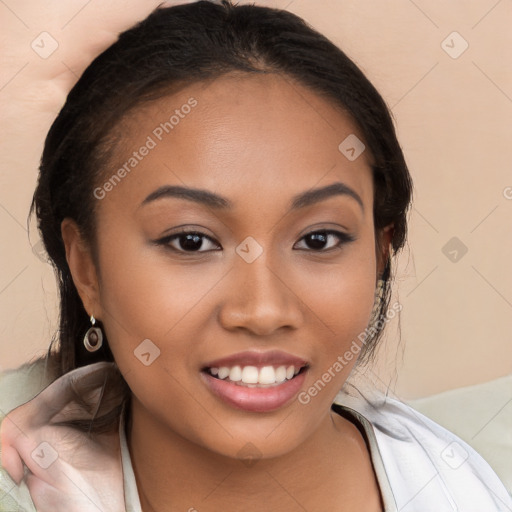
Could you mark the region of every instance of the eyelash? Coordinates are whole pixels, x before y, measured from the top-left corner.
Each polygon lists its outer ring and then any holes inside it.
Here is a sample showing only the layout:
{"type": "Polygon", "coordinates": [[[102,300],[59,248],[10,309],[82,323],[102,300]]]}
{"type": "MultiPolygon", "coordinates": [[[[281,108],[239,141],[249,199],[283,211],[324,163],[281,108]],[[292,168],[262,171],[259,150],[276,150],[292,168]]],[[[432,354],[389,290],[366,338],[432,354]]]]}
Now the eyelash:
{"type": "MultiPolygon", "coordinates": [[[[202,251],[187,251],[176,248],[170,245],[170,242],[183,236],[188,235],[196,235],[202,238],[206,238],[213,243],[216,243],[211,237],[201,232],[194,230],[184,230],[170,235],[169,235],[155,241],[153,242],[156,244],[178,253],[189,254],[194,254],[210,252],[210,250],[202,251]]],[[[318,253],[329,252],[333,250],[339,249],[344,245],[356,240],[355,236],[336,230],[322,229],[324,230],[318,230],[312,231],[303,236],[299,241],[300,241],[312,235],[319,234],[323,234],[327,237],[330,235],[334,235],[339,241],[336,246],[325,249],[313,250],[315,249],[304,249],[309,252],[318,253]]]]}

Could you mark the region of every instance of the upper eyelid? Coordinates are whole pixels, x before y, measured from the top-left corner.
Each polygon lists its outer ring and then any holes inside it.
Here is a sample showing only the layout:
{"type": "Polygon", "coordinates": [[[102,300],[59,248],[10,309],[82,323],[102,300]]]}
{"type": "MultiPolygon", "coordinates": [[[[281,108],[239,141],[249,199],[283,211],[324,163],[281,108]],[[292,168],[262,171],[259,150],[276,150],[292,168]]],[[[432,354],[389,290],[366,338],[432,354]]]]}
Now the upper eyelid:
{"type": "MultiPolygon", "coordinates": [[[[155,244],[169,245],[170,241],[178,238],[183,235],[192,234],[196,234],[203,238],[206,238],[216,245],[220,245],[214,238],[201,231],[197,230],[189,229],[191,230],[184,229],[184,230],[169,234],[154,241],[155,244]]],[[[193,255],[194,251],[184,251],[177,249],[176,248],[176,251],[184,253],[190,252],[193,255]]],[[[195,251],[197,253],[206,252],[207,251],[195,251]]]]}
{"type": "MultiPolygon", "coordinates": [[[[302,241],[307,236],[312,234],[325,232],[329,235],[335,235],[341,243],[346,242],[355,241],[356,237],[348,233],[338,230],[330,228],[318,228],[307,232],[300,237],[298,241],[302,241]]],[[[180,236],[188,234],[196,234],[209,240],[215,244],[220,245],[214,238],[199,230],[195,229],[186,229],[167,235],[154,242],[166,244],[169,244],[170,241],[180,237],[180,236]]],[[[177,249],[175,250],[179,252],[195,254],[194,253],[208,252],[206,251],[185,251],[177,249]]],[[[324,251],[315,251],[318,252],[326,252],[324,251]]]]}

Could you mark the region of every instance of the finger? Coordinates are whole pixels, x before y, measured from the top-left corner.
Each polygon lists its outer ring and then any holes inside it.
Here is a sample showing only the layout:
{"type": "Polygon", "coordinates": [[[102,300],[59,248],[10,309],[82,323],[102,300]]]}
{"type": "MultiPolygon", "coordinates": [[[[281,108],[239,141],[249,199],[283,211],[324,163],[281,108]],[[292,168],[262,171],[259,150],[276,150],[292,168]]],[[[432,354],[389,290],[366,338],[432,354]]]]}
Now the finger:
{"type": "Polygon", "coordinates": [[[13,480],[18,484],[23,477],[24,470],[23,461],[15,447],[18,439],[22,434],[20,427],[7,415],[0,424],[0,448],[1,458],[0,463],[3,468],[5,468],[13,480]]]}
{"type": "Polygon", "coordinates": [[[4,445],[2,442],[1,459],[1,465],[7,472],[15,483],[19,485],[23,478],[24,474],[24,469],[23,462],[16,449],[9,445],[4,445]]]}

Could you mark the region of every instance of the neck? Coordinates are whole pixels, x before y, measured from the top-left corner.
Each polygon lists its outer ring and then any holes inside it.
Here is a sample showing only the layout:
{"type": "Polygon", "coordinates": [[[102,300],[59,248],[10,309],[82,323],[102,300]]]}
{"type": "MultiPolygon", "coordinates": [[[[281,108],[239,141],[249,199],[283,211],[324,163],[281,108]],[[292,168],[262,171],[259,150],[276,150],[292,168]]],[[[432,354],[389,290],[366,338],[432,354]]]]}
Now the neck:
{"type": "Polygon", "coordinates": [[[131,457],[143,512],[190,511],[206,512],[218,510],[256,512],[262,509],[286,511],[305,510],[311,511],[324,510],[328,504],[339,506],[340,493],[344,496],[346,511],[358,501],[350,501],[349,496],[359,499],[357,489],[361,489],[363,495],[368,492],[363,475],[368,476],[368,470],[361,454],[361,448],[367,453],[364,441],[354,425],[334,412],[328,413],[314,434],[294,450],[278,457],[244,460],[228,457],[212,451],[181,436],[157,420],[134,398],[132,403],[131,420],[127,434],[131,457]]]}

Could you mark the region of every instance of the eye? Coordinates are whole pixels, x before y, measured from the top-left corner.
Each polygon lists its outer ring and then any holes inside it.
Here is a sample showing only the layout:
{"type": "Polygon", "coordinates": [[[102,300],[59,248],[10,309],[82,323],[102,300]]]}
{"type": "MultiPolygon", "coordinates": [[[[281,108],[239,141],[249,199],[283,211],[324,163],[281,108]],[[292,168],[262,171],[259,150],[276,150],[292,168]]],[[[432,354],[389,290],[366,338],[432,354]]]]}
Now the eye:
{"type": "Polygon", "coordinates": [[[311,232],[304,236],[300,241],[304,240],[314,252],[326,252],[329,250],[339,248],[343,245],[351,242],[355,240],[353,236],[346,233],[334,230],[320,230],[311,232]],[[329,246],[328,242],[334,240],[335,244],[329,246]],[[325,247],[327,243],[327,248],[325,247]]]}
{"type": "Polygon", "coordinates": [[[156,244],[165,246],[172,250],[179,252],[207,252],[211,250],[216,250],[208,247],[208,244],[213,245],[219,245],[214,243],[213,239],[201,232],[195,231],[181,231],[167,236],[155,241],[156,244]],[[206,239],[207,243],[203,243],[206,239]]]}
{"type": "MultiPolygon", "coordinates": [[[[174,251],[183,253],[206,252],[216,250],[215,247],[220,247],[210,236],[198,231],[183,231],[163,237],[153,243],[164,246],[174,251]],[[208,247],[209,243],[214,248],[208,247]]],[[[300,241],[304,240],[309,247],[305,248],[317,252],[327,252],[333,249],[339,248],[343,245],[351,242],[355,240],[353,236],[346,233],[334,230],[320,230],[307,233],[300,241]],[[334,245],[328,241],[335,241],[334,245]]]]}

